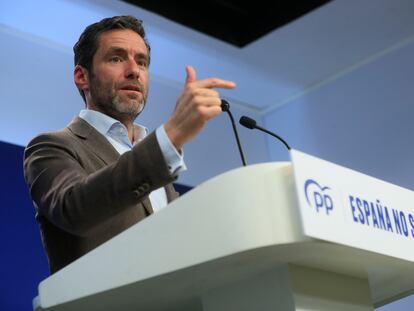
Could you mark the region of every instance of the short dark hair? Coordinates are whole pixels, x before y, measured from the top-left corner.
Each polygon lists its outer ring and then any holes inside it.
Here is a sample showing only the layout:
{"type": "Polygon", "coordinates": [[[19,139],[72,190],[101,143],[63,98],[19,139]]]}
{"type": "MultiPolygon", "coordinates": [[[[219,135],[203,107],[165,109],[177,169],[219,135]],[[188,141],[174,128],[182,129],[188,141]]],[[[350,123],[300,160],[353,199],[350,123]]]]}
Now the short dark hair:
{"type": "MultiPolygon", "coordinates": [[[[106,18],[85,28],[73,48],[74,54],[74,65],[80,65],[86,69],[92,74],[92,68],[93,58],[99,46],[99,38],[101,34],[107,31],[115,29],[129,29],[137,33],[143,39],[148,51],[148,66],[150,62],[150,46],[145,36],[145,32],[142,21],[132,16],[115,16],[110,18],[106,18]]],[[[80,89],[79,91],[86,104],[85,93],[80,89]]]]}

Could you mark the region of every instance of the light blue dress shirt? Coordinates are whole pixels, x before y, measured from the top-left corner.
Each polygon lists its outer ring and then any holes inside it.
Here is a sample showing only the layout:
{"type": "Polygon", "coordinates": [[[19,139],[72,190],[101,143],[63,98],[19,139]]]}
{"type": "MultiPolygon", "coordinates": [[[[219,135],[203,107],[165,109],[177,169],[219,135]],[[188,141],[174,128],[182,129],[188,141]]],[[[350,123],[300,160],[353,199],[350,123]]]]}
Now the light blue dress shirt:
{"type": "MultiPolygon", "coordinates": [[[[134,141],[133,145],[129,139],[127,129],[122,123],[115,119],[100,112],[92,110],[80,110],[79,117],[86,121],[100,133],[105,136],[114,148],[121,154],[122,154],[132,149],[134,145],[146,137],[148,133],[148,129],[138,124],[134,124],[134,141]]],[[[182,154],[177,151],[166,134],[163,124],[156,131],[156,136],[165,160],[171,173],[175,176],[186,169],[182,154]]],[[[166,206],[168,202],[166,193],[164,188],[162,187],[151,192],[149,196],[154,212],[157,212],[166,206]]]]}

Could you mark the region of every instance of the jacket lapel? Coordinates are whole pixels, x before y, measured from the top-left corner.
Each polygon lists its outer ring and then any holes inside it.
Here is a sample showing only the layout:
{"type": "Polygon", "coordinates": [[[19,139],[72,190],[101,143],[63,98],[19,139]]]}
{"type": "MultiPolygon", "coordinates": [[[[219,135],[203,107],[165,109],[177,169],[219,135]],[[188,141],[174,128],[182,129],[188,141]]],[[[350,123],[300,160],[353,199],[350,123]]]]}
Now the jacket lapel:
{"type": "Polygon", "coordinates": [[[98,157],[106,164],[110,164],[117,160],[120,155],[107,139],[88,123],[80,117],[76,117],[68,126],[68,129],[77,136],[83,140],[84,145],[98,157]]]}

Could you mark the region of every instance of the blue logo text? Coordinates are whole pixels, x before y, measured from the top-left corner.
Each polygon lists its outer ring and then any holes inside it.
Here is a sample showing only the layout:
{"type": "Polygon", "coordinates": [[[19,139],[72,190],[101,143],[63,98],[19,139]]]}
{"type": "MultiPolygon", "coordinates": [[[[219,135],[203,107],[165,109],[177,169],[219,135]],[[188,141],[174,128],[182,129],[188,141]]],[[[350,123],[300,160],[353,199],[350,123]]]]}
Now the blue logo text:
{"type": "Polygon", "coordinates": [[[324,210],[327,215],[334,209],[333,201],[331,197],[327,192],[331,189],[328,187],[321,187],[315,180],[309,179],[304,183],[304,189],[307,202],[310,206],[315,208],[318,213],[321,209],[324,210]]]}

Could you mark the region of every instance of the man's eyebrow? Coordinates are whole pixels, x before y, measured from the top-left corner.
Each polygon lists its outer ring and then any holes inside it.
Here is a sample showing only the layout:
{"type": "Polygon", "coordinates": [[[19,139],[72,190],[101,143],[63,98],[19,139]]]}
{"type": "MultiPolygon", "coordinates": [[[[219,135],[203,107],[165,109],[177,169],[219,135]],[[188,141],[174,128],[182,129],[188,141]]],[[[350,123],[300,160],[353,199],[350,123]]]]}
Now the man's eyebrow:
{"type": "Polygon", "coordinates": [[[110,47],[106,53],[106,55],[112,54],[127,53],[127,52],[124,48],[118,47],[110,47]]]}
{"type": "MultiPolygon", "coordinates": [[[[125,48],[113,46],[114,47],[110,47],[106,53],[106,55],[117,54],[126,54],[128,53],[126,49],[125,48]]],[[[149,58],[147,54],[145,53],[137,53],[135,56],[135,57],[148,59],[149,58]]]]}

